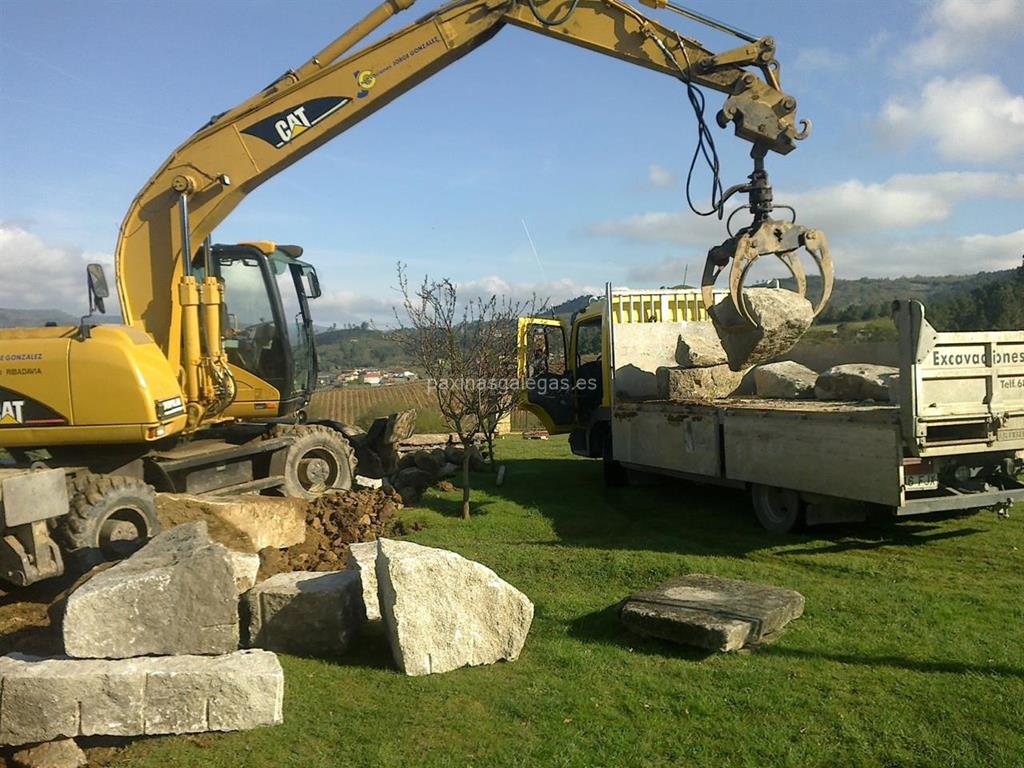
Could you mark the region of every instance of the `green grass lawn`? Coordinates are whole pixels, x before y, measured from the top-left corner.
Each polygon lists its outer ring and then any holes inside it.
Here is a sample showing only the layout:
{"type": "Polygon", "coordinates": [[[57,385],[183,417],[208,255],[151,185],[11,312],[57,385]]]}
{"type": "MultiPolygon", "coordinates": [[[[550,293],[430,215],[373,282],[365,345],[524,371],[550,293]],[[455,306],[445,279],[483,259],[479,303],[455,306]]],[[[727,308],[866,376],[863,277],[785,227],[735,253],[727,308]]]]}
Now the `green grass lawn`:
{"type": "Polygon", "coordinates": [[[427,524],[410,538],[482,561],[527,594],[537,606],[534,623],[520,661],[414,679],[393,672],[383,636],[366,635],[348,657],[332,661],[281,657],[286,675],[285,724],[244,733],[149,739],[136,743],[118,757],[117,765],[158,766],[670,766],[885,766],[1022,765],[1024,750],[1024,507],[1006,521],[989,512],[818,530],[810,535],[776,537],[760,530],[742,493],[675,483],[605,492],[598,462],[574,459],[561,438],[541,443],[506,437],[497,448],[509,471],[503,488],[476,474],[475,519],[461,522],[457,494],[430,494],[422,508],[403,511],[404,519],[427,524]],[[800,590],[807,598],[806,612],[775,644],[750,654],[706,655],[631,636],[618,623],[615,604],[630,592],[691,571],[748,579],[800,590]]]}

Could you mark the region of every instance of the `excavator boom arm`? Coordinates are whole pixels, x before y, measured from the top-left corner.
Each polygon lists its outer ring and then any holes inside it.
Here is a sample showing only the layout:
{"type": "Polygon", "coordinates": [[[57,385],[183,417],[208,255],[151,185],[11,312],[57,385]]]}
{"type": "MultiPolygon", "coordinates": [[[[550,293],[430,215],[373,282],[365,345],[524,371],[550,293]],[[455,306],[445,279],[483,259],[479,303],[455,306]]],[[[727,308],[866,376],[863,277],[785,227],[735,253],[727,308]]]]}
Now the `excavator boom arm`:
{"type": "MultiPolygon", "coordinates": [[[[215,118],[178,148],[135,197],[122,226],[116,252],[117,281],[125,321],[151,333],[176,371],[182,364],[182,294],[178,287],[186,268],[183,241],[192,253],[249,193],[284,169],[490,39],[507,23],[729,94],[718,122],[733,121],[737,135],[778,153],[788,152],[803,135],[795,126],[795,100],[778,90],[773,41],[766,37],[717,55],[619,0],[466,0],[447,4],[369,47],[349,53],[367,34],[396,13],[410,7],[415,0],[388,0],[321,52],[245,102],[215,118]],[[764,80],[749,70],[759,68],[764,80]]],[[[665,5],[664,0],[641,0],[652,7],[665,5]]]]}

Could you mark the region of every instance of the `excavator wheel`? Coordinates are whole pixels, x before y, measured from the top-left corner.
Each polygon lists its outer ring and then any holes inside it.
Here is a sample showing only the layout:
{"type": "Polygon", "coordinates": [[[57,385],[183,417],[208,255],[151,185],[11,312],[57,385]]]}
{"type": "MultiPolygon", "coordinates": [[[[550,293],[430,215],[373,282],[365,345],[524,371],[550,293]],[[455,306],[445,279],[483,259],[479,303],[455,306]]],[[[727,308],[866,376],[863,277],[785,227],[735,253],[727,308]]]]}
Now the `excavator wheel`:
{"type": "Polygon", "coordinates": [[[283,460],[275,469],[283,475],[284,480],[281,490],[287,496],[311,500],[331,491],[347,490],[352,487],[355,463],[353,451],[346,439],[338,432],[326,426],[315,425],[276,425],[271,433],[273,437],[288,434],[294,436],[296,441],[288,448],[283,460]]]}
{"type": "Polygon", "coordinates": [[[154,489],[140,480],[128,477],[87,473],[78,476],[69,482],[69,514],[58,519],[54,534],[68,556],[71,566],[84,571],[106,560],[114,560],[127,557],[160,531],[160,525],[156,515],[154,489]]]}

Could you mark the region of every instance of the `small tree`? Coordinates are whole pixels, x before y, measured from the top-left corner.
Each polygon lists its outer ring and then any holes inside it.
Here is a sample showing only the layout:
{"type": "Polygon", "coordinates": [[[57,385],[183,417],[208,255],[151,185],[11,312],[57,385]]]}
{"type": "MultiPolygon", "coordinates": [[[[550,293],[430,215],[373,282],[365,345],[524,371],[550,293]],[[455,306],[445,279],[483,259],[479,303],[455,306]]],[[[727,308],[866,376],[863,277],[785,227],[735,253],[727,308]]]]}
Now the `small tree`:
{"type": "Polygon", "coordinates": [[[483,432],[493,462],[493,440],[498,421],[514,407],[516,392],[516,320],[521,314],[533,311],[537,301],[516,301],[506,297],[477,298],[460,304],[455,284],[448,279],[433,281],[426,277],[416,290],[410,288],[405,267],[399,263],[397,271],[405,319],[396,311],[396,319],[404,332],[400,334],[401,343],[425,374],[435,394],[440,412],[448,425],[458,436],[463,449],[462,473],[463,497],[462,511],[464,519],[470,519],[470,462],[477,432],[483,432]]]}

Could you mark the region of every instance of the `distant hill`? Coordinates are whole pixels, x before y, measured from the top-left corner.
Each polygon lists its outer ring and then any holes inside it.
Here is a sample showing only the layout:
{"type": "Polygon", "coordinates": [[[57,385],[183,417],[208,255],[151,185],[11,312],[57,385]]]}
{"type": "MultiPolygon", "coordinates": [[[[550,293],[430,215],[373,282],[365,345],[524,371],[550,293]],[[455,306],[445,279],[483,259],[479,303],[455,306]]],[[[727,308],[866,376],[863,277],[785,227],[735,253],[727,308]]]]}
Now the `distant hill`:
{"type": "Polygon", "coordinates": [[[14,309],[0,308],[0,328],[25,327],[32,327],[43,326],[48,322],[54,322],[60,325],[77,325],[80,318],[56,309],[14,309]]]}

